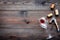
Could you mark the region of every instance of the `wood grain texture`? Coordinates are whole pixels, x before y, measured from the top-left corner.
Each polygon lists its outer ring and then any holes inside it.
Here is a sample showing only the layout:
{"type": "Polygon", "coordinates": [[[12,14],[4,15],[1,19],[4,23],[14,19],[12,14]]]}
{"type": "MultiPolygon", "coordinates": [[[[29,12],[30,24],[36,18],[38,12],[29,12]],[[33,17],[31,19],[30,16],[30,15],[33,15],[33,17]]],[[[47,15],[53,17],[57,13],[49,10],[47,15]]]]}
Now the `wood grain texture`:
{"type": "MultiPolygon", "coordinates": [[[[46,33],[46,30],[40,27],[38,20],[38,19],[42,17],[45,17],[51,12],[53,11],[49,10],[31,10],[33,11],[30,10],[26,13],[28,13],[27,16],[28,17],[22,17],[20,13],[21,13],[21,9],[20,12],[18,8],[18,10],[11,9],[13,10],[9,9],[11,10],[1,10],[0,13],[0,35],[4,36],[8,35],[6,36],[15,36],[20,37],[27,38],[32,36],[33,38],[35,36],[41,38],[45,38],[49,35],[46,33]],[[30,22],[29,24],[25,24],[27,23],[23,20],[26,20],[30,22]]],[[[54,25],[48,24],[48,29],[50,33],[54,36],[59,35],[59,33],[57,33],[54,25]],[[52,29],[52,27],[53,27],[53,28],[52,29]]],[[[60,28],[60,14],[59,17],[56,18],[60,28]]],[[[49,18],[48,20],[50,20],[49,18]]]]}

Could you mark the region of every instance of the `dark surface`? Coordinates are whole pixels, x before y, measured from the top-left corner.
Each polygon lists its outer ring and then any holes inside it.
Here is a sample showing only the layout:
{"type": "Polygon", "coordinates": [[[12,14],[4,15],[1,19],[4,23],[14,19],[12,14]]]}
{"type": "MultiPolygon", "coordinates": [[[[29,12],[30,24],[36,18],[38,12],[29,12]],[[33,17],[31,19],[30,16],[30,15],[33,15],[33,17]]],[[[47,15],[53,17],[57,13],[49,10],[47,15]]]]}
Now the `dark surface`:
{"type": "Polygon", "coordinates": [[[10,36],[6,37],[8,36],[3,37],[5,36],[0,36],[0,40],[60,40],[60,35],[56,36],[58,37],[54,37],[50,39],[41,38],[39,37],[35,37],[33,36],[25,38],[13,36],[10,36]]]}
{"type": "MultiPolygon", "coordinates": [[[[13,9],[13,10],[11,10],[12,9],[12,6],[10,10],[7,10],[5,8],[3,8],[4,6],[3,6],[2,9],[0,10],[0,40],[48,40],[46,39],[47,38],[48,34],[46,33],[46,30],[40,27],[38,20],[40,17],[44,16],[44,17],[47,16],[48,13],[53,12],[49,8],[48,10],[40,10],[38,11],[38,10],[31,10],[29,11],[27,10],[28,13],[27,13],[28,15],[26,15],[27,17],[24,17],[24,13],[23,14],[21,14],[21,10],[18,10],[18,9],[13,9]],[[23,18],[22,15],[23,15],[23,18]],[[25,19],[27,19],[25,20],[25,19]]],[[[58,32],[56,32],[56,29],[55,26],[53,24],[51,25],[49,23],[48,29],[50,34],[51,33],[53,35],[53,38],[52,39],[49,39],[49,40],[60,40],[60,32],[59,33],[58,32]]],[[[19,2],[20,1],[21,2],[21,1],[25,1],[25,0],[1,0],[1,1],[7,1],[8,2],[8,1],[11,1],[11,2],[19,2]]],[[[58,24],[60,28],[60,13],[59,16],[55,18],[57,19],[58,24]]],[[[54,0],[51,0],[51,2],[58,2],[54,0]]],[[[59,9],[59,12],[60,12],[60,9],[59,8],[60,6],[59,5],[56,8],[58,8],[59,9]]],[[[13,4],[14,5],[13,8],[14,8],[15,6],[18,6],[18,5],[15,5],[13,4]]],[[[7,5],[7,7],[9,7],[9,5],[7,5]]],[[[44,0],[42,0],[43,2],[44,0]]],[[[1,7],[2,5],[0,5],[1,7]]],[[[48,20],[50,20],[49,18],[48,20]]],[[[58,1],[59,2],[59,1],[58,1]]],[[[4,5],[4,4],[3,4],[4,5]]],[[[5,6],[6,7],[6,6],[5,6]]],[[[44,6],[45,7],[45,6],[44,6]]],[[[47,6],[46,7],[47,7],[47,6]]],[[[43,8],[43,7],[42,7],[43,8]]],[[[8,8],[9,9],[9,8],[8,8]]]]}

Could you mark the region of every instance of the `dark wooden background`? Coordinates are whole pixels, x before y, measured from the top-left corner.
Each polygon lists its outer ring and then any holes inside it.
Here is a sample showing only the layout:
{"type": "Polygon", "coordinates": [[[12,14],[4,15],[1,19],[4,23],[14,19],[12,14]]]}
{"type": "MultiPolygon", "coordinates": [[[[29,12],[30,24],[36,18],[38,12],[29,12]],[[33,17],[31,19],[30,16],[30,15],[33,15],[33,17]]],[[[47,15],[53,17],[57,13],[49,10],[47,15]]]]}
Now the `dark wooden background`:
{"type": "MultiPolygon", "coordinates": [[[[8,4],[3,4],[4,5],[0,4],[0,35],[2,37],[3,36],[4,38],[10,38],[10,37],[14,37],[14,38],[12,38],[12,39],[16,40],[16,38],[22,38],[22,40],[40,40],[40,39],[43,39],[48,37],[48,34],[46,33],[46,30],[40,27],[39,24],[38,19],[42,17],[46,17],[48,14],[51,13],[51,12],[54,13],[50,10],[49,5],[48,6],[41,6],[41,7],[39,7],[37,6],[35,7],[34,5],[31,5],[31,4],[28,5],[28,4],[27,5],[25,4],[25,5],[19,5],[19,4],[17,5],[17,4],[10,4],[8,5],[8,4]],[[22,14],[22,11],[25,11],[26,13],[24,17],[24,13],[22,14]],[[26,23],[25,20],[29,21],[29,24],[26,23]],[[31,6],[30,6],[31,5],[31,6]],[[23,39],[24,38],[24,39],[23,39]]],[[[54,37],[56,36],[57,37],[60,33],[58,33],[56,32],[56,29],[54,25],[50,25],[50,24],[48,24],[48,29],[47,29],[49,31],[49,33],[51,33],[51,34],[54,37]]],[[[60,28],[60,13],[59,16],[56,18],[57,19],[58,24],[60,28]]],[[[59,12],[60,12],[60,9],[59,8],[60,6],[59,5],[55,7],[59,10],[59,12]]],[[[48,20],[50,20],[49,18],[48,20]]]]}

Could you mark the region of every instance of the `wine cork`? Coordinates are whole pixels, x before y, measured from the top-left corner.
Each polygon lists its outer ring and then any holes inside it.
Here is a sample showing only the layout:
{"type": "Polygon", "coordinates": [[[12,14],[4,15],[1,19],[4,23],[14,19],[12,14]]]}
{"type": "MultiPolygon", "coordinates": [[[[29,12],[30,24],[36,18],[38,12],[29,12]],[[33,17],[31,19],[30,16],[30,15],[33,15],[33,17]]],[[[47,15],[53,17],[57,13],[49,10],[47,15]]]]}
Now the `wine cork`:
{"type": "Polygon", "coordinates": [[[54,11],[55,5],[53,2],[50,7],[52,11],[53,9],[54,11]]]}
{"type": "Polygon", "coordinates": [[[58,16],[59,14],[59,13],[58,9],[55,9],[55,15],[58,16]]]}
{"type": "Polygon", "coordinates": [[[54,8],[55,6],[55,4],[51,4],[51,8],[54,8]]]}
{"type": "Polygon", "coordinates": [[[47,17],[49,17],[49,18],[53,16],[53,14],[51,12],[50,15],[49,13],[47,17]]]}

